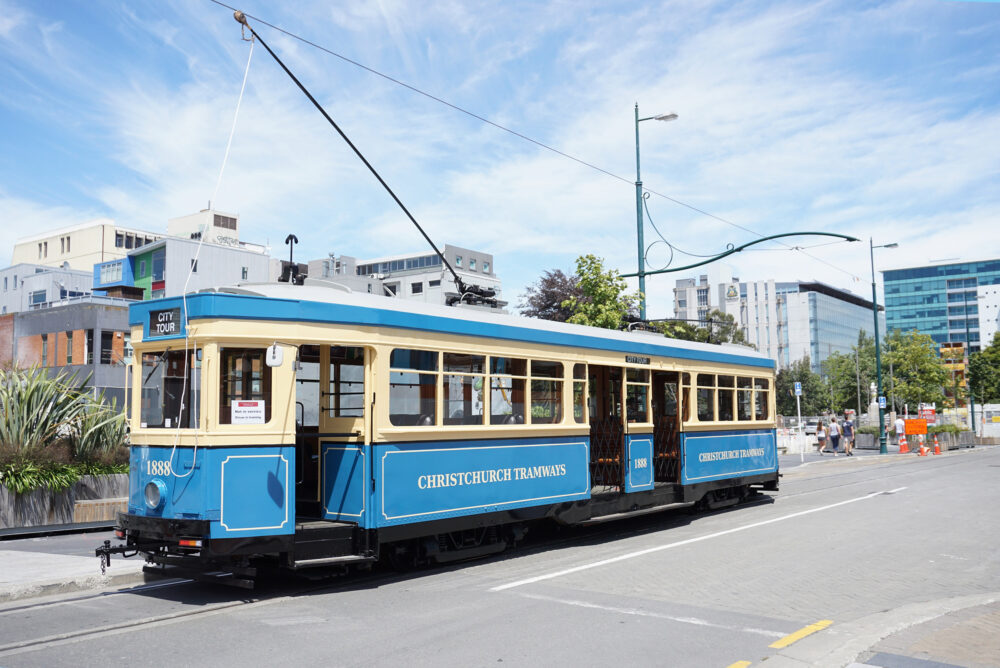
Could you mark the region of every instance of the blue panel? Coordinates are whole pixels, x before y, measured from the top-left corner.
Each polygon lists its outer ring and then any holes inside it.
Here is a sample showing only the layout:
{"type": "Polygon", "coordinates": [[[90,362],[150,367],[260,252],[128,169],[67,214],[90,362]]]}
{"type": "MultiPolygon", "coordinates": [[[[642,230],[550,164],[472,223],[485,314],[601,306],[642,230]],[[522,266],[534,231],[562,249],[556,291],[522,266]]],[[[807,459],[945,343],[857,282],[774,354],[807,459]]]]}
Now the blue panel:
{"type": "Polygon", "coordinates": [[[628,454],[628,460],[625,487],[627,493],[638,491],[653,489],[654,485],[653,466],[653,435],[626,436],[626,450],[628,454]]]}
{"type": "Polygon", "coordinates": [[[329,519],[357,522],[363,526],[367,503],[367,493],[366,482],[368,478],[367,446],[349,443],[325,442],[321,444],[325,517],[329,519]]]}
{"type": "Polygon", "coordinates": [[[776,472],[778,468],[775,434],[774,429],[753,431],[736,431],[681,434],[682,462],[682,484],[688,484],[748,475],[776,472]]]}
{"type": "Polygon", "coordinates": [[[589,498],[590,486],[589,463],[589,440],[585,438],[473,441],[421,444],[414,443],[375,445],[376,495],[379,505],[377,524],[381,526],[401,524],[585,499],[589,498]]]}
{"type": "Polygon", "coordinates": [[[294,487],[289,475],[294,463],[294,446],[199,448],[196,452],[191,448],[132,446],[130,457],[129,512],[143,516],[176,519],[197,519],[210,520],[210,537],[254,536],[292,533],[294,529],[294,487]],[[150,509],[145,503],[144,492],[147,483],[158,481],[164,487],[163,502],[157,509],[150,509]]]}
{"type": "MultiPolygon", "coordinates": [[[[280,452],[267,453],[256,450],[227,455],[220,463],[220,488],[221,494],[219,536],[246,535],[263,535],[277,533],[291,533],[294,527],[294,497],[289,485],[295,483],[289,478],[290,461],[280,452]]],[[[213,526],[213,537],[218,534],[213,526]]]]}
{"type": "MultiPolygon", "coordinates": [[[[187,298],[188,319],[208,318],[261,319],[280,321],[341,323],[391,327],[563,346],[582,347],[638,354],[668,356],[676,358],[740,364],[764,368],[774,368],[775,364],[772,359],[735,353],[707,344],[695,349],[676,347],[664,338],[662,343],[652,343],[648,340],[624,340],[585,333],[581,329],[553,322],[550,329],[538,329],[484,320],[467,319],[468,314],[456,311],[456,317],[445,317],[423,313],[383,309],[374,307],[213,293],[192,295],[187,298]]],[[[180,297],[136,303],[129,307],[129,324],[147,327],[150,311],[181,305],[180,297]]]]}

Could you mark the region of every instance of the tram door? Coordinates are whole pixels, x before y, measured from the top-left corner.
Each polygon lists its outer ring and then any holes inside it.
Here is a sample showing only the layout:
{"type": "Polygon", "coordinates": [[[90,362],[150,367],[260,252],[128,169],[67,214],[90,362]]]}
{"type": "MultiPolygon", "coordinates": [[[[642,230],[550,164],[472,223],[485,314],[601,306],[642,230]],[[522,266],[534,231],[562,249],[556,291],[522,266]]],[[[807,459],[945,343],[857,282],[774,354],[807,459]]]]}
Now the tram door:
{"type": "Polygon", "coordinates": [[[296,516],[302,518],[319,518],[322,514],[320,499],[319,449],[320,389],[320,375],[321,347],[316,345],[304,345],[299,347],[296,363],[295,400],[296,444],[296,516]]]}
{"type": "Polygon", "coordinates": [[[680,396],[677,372],[664,372],[654,371],[652,377],[652,403],[654,430],[653,448],[654,454],[654,478],[656,482],[664,482],[675,483],[680,482],[679,427],[680,396]]]}
{"type": "Polygon", "coordinates": [[[622,491],[624,482],[624,447],[625,437],[623,413],[623,369],[616,367],[589,365],[588,370],[590,429],[590,469],[592,493],[622,491]]]}
{"type": "Polygon", "coordinates": [[[371,350],[358,346],[321,345],[319,423],[320,499],[324,519],[364,524],[371,454],[366,385],[366,369],[370,367],[371,350]]]}

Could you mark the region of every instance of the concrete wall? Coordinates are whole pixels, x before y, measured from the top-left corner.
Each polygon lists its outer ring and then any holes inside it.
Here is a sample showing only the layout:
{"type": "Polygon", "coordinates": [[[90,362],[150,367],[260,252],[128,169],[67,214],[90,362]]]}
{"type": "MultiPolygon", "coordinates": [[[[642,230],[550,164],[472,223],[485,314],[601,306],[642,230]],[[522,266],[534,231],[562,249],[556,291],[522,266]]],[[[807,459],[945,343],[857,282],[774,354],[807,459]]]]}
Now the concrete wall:
{"type": "MultiPolygon", "coordinates": [[[[16,495],[4,486],[0,485],[0,528],[28,527],[72,523],[76,521],[95,521],[106,518],[88,519],[74,519],[74,509],[78,514],[86,514],[89,518],[94,516],[92,504],[83,504],[82,513],[80,501],[115,500],[120,504],[122,499],[127,497],[129,476],[125,473],[104,476],[84,476],[70,488],[61,492],[54,492],[46,488],[37,490],[23,495],[16,495]]],[[[103,504],[110,508],[114,504],[103,504]]]]}

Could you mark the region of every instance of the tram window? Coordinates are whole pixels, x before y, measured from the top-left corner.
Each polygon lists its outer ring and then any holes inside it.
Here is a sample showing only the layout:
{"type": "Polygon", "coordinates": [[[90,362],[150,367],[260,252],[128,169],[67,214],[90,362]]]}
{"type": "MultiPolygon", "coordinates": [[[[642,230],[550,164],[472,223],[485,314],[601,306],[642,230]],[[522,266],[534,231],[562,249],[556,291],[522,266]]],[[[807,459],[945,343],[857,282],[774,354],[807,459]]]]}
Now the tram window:
{"type": "Polygon", "coordinates": [[[754,384],[756,389],[755,394],[755,419],[761,421],[769,420],[769,381],[766,379],[755,379],[754,384]]]}
{"type": "Polygon", "coordinates": [[[681,393],[681,401],[682,421],[686,422],[690,420],[692,399],[691,398],[691,374],[687,373],[681,373],[682,388],[681,393]]]}
{"type": "Polygon", "coordinates": [[[734,387],[734,376],[722,375],[717,376],[717,383],[719,387],[726,387],[730,388],[734,387]]]}
{"type": "Polygon", "coordinates": [[[389,384],[389,398],[390,424],[397,426],[431,426],[435,425],[437,374],[390,371],[389,384]]]}
{"type": "Polygon", "coordinates": [[[523,424],[525,412],[525,379],[502,376],[490,376],[491,389],[490,400],[491,413],[490,424],[523,424]]]}
{"type": "MultiPolygon", "coordinates": [[[[734,417],[734,390],[726,388],[720,388],[718,391],[718,421],[733,421],[734,417]]],[[[720,381],[725,377],[720,376],[720,381]]],[[[733,377],[727,377],[731,380],[733,377]]]]}
{"type": "Polygon", "coordinates": [[[662,412],[663,416],[676,416],[678,407],[677,384],[674,382],[664,382],[663,387],[663,400],[664,404],[662,412]]]}
{"type": "Polygon", "coordinates": [[[443,366],[446,373],[443,377],[445,425],[483,425],[484,409],[484,379],[485,357],[478,355],[443,353],[443,366]]]}
{"type": "Polygon", "coordinates": [[[390,367],[397,368],[412,369],[422,371],[437,371],[438,367],[438,353],[435,351],[430,351],[406,349],[394,349],[391,354],[390,359],[390,367]]]}
{"type": "Polygon", "coordinates": [[[749,421],[753,419],[752,386],[752,379],[745,377],[737,377],[737,393],[736,397],[737,403],[737,420],[742,421],[749,421]]]}
{"type": "Polygon", "coordinates": [[[200,364],[195,350],[167,350],[161,353],[143,353],[142,358],[142,383],[140,420],[142,428],[197,428],[200,390],[200,364]],[[188,397],[186,401],[182,401],[186,385],[188,397]],[[185,370],[185,359],[189,364],[185,370]]]}
{"type": "Polygon", "coordinates": [[[319,423],[320,403],[320,347],[315,345],[301,345],[298,351],[298,367],[295,378],[296,396],[296,421],[299,426],[317,427],[319,423]]]}
{"type": "Polygon", "coordinates": [[[541,380],[533,378],[531,382],[531,424],[551,424],[561,422],[562,406],[562,390],[563,382],[559,380],[541,380]]]}
{"type": "Polygon", "coordinates": [[[557,378],[561,379],[563,376],[563,364],[555,362],[531,360],[531,376],[534,378],[542,377],[549,378],[557,378]]]}
{"type": "Polygon", "coordinates": [[[495,374],[517,376],[527,376],[527,362],[525,359],[504,357],[491,357],[490,364],[490,373],[495,374]]]}
{"type": "Polygon", "coordinates": [[[271,368],[265,364],[266,349],[236,348],[222,348],[221,356],[220,411],[219,424],[261,424],[269,421],[271,414],[271,368]]]}
{"type": "Polygon", "coordinates": [[[584,423],[586,420],[585,408],[587,396],[586,387],[586,381],[587,373],[585,364],[575,364],[573,368],[573,409],[574,419],[576,423],[584,423]]]}
{"type": "Polygon", "coordinates": [[[626,398],[627,418],[628,422],[638,422],[642,423],[647,422],[647,409],[648,385],[644,384],[626,383],[626,398]]]}
{"type": "Polygon", "coordinates": [[[357,347],[331,346],[330,352],[328,416],[332,418],[363,417],[364,413],[364,348],[357,347]]]}

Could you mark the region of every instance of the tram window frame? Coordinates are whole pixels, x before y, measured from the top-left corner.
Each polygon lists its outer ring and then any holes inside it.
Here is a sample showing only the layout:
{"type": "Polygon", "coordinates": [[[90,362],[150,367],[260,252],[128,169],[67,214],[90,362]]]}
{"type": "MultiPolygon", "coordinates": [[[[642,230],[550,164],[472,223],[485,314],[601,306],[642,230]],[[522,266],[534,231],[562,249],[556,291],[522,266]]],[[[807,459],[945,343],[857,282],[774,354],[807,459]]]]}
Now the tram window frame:
{"type": "Polygon", "coordinates": [[[736,376],[727,374],[718,374],[716,377],[716,421],[721,422],[736,422],[735,394],[736,376]]]}
{"type": "Polygon", "coordinates": [[[738,422],[747,422],[754,421],[754,379],[746,376],[737,376],[736,399],[736,417],[738,422]]]}
{"type": "Polygon", "coordinates": [[[142,352],[140,358],[140,428],[193,429],[200,427],[201,373],[201,349],[195,347],[174,349],[169,347],[163,350],[142,352]],[[150,413],[152,397],[158,397],[158,413],[150,413]],[[187,401],[179,401],[177,389],[182,393],[186,382],[187,401]],[[188,366],[186,370],[178,367],[186,361],[188,366]],[[169,412],[167,405],[168,400],[172,400],[169,412]],[[151,416],[158,417],[157,421],[150,421],[151,416]],[[179,415],[180,426],[174,423],[179,415]],[[154,380],[154,385],[148,386],[149,380],[154,380]],[[165,379],[174,379],[168,385],[165,379]],[[175,392],[169,391],[172,386],[175,392]]]}
{"type": "Polygon", "coordinates": [[[434,427],[437,423],[437,415],[440,360],[441,352],[409,348],[395,348],[390,351],[389,392],[389,421],[392,426],[417,427],[434,427]],[[404,396],[398,389],[417,387],[416,403],[417,412],[393,412],[394,405],[398,407],[402,399],[413,400],[412,396],[404,396]]]}
{"type": "Polygon", "coordinates": [[[546,360],[531,359],[529,366],[531,376],[530,385],[531,390],[530,395],[530,424],[561,424],[563,415],[563,403],[565,379],[565,366],[563,362],[546,360]]]}
{"type": "Polygon", "coordinates": [[[695,378],[696,384],[695,386],[696,414],[698,422],[715,422],[717,413],[716,410],[716,394],[715,373],[710,373],[698,372],[695,378]]]}
{"type": "Polygon", "coordinates": [[[650,424],[650,370],[646,368],[625,367],[625,388],[626,420],[629,424],[650,424]],[[642,413],[636,411],[641,401],[642,413]]]}
{"type": "Polygon", "coordinates": [[[220,347],[219,354],[219,425],[238,426],[266,424],[270,423],[272,415],[272,370],[266,363],[266,347],[261,348],[240,346],[220,347]],[[233,399],[245,401],[264,401],[264,421],[260,423],[232,423],[232,403],[233,399]],[[234,375],[235,369],[230,368],[229,363],[236,357],[243,358],[243,363],[238,376],[234,375]],[[243,382],[249,367],[249,383],[243,382]],[[234,391],[233,386],[239,382],[239,389],[234,391]],[[255,361],[258,366],[255,370],[255,361]]]}

